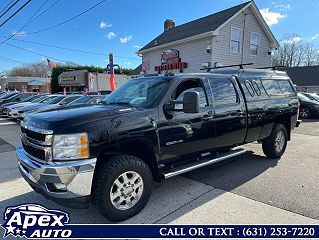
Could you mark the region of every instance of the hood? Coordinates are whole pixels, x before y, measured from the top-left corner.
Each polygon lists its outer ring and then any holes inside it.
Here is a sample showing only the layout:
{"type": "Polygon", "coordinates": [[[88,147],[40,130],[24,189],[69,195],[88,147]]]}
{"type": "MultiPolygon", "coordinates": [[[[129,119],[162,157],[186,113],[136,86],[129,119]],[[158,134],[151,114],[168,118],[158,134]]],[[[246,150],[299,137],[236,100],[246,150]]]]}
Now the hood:
{"type": "Polygon", "coordinates": [[[18,103],[16,102],[12,102],[8,103],[5,103],[0,106],[3,108],[13,105],[18,103]]]}
{"type": "Polygon", "coordinates": [[[104,123],[105,118],[134,111],[136,111],[136,108],[130,108],[126,106],[112,105],[105,105],[101,104],[97,105],[91,105],[87,104],[89,105],[84,105],[68,107],[46,111],[37,112],[26,117],[24,121],[26,125],[42,129],[52,130],[55,132],[61,132],[61,133],[73,131],[75,132],[78,131],[77,126],[84,125],[92,125],[96,127],[95,123],[103,118],[104,123]]]}
{"type": "Polygon", "coordinates": [[[34,103],[28,102],[22,102],[24,103],[20,103],[10,104],[8,108],[10,109],[17,108],[21,108],[28,105],[33,104],[34,103]]]}
{"type": "Polygon", "coordinates": [[[35,110],[37,110],[41,107],[47,105],[43,103],[31,103],[33,104],[29,104],[20,109],[21,112],[25,112],[35,110]]]}

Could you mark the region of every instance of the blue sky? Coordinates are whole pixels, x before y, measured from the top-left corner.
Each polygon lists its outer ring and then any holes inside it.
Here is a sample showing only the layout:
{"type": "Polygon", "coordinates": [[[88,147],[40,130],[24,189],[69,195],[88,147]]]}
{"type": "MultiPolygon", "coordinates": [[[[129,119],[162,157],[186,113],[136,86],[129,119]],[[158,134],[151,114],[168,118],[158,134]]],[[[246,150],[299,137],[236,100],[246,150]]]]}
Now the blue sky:
{"type": "MultiPolygon", "coordinates": [[[[174,20],[177,25],[199,18],[244,2],[240,0],[206,0],[196,1],[192,0],[160,1],[138,0],[134,1],[122,0],[108,0],[100,5],[95,9],[76,19],[59,27],[41,33],[28,35],[28,33],[52,26],[74,16],[95,4],[101,0],[84,1],[68,0],[60,0],[56,5],[20,32],[20,34],[7,42],[16,46],[40,53],[57,62],[54,58],[65,61],[71,61],[80,64],[103,66],[107,64],[107,54],[112,51],[115,56],[115,62],[121,66],[133,68],[140,64],[141,60],[135,53],[139,48],[146,44],[163,31],[163,23],[165,19],[170,18],[174,20]],[[17,40],[29,41],[105,54],[106,56],[93,55],[46,47],[24,42],[17,40]]],[[[256,4],[262,11],[274,34],[279,41],[288,33],[296,33],[302,40],[312,42],[317,45],[319,44],[319,29],[316,25],[319,21],[319,0],[309,0],[305,1],[295,0],[276,0],[272,1],[256,0],[256,4]]],[[[0,72],[21,64],[1,58],[5,57],[22,62],[28,63],[41,61],[43,57],[11,47],[5,44],[0,44],[0,72]]],[[[34,0],[31,3],[0,29],[0,36],[8,36],[24,25],[44,1],[34,0]]],[[[0,12],[9,1],[10,0],[0,0],[0,12]]],[[[57,0],[49,0],[44,9],[56,1],[57,0]]],[[[7,18],[1,17],[0,24],[7,18]]]]}

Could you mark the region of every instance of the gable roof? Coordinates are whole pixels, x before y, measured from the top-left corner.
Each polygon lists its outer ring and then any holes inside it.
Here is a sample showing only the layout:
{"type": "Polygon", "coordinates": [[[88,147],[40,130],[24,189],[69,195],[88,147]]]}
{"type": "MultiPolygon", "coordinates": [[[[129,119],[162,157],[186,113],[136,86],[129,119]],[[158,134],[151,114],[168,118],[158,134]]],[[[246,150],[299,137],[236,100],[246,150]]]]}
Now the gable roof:
{"type": "Polygon", "coordinates": [[[140,75],[140,74],[142,70],[142,64],[140,64],[140,65],[130,72],[128,75],[132,76],[136,75],[140,75]]]}
{"type": "Polygon", "coordinates": [[[175,27],[165,31],[151,41],[138,51],[139,54],[146,50],[166,44],[193,37],[203,34],[208,33],[212,33],[220,28],[238,14],[242,9],[247,7],[252,6],[255,11],[257,11],[257,19],[264,29],[268,37],[278,45],[278,43],[274,37],[265,21],[262,17],[258,9],[252,0],[247,2],[219,12],[192,21],[175,27]]]}
{"type": "Polygon", "coordinates": [[[291,79],[294,84],[298,86],[319,86],[319,65],[317,66],[310,66],[294,67],[279,69],[286,71],[286,72],[291,79]]]}

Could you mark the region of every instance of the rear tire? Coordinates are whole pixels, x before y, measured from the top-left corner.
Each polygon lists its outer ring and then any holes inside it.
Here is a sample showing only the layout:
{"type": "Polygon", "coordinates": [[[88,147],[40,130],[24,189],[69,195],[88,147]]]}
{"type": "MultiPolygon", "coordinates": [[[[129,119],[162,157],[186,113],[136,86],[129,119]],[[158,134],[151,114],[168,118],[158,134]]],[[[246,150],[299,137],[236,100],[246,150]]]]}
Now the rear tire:
{"type": "Polygon", "coordinates": [[[128,155],[119,155],[113,157],[106,162],[101,164],[96,172],[92,192],[92,200],[96,206],[101,212],[104,217],[114,222],[122,221],[131,217],[139,213],[146,205],[151,195],[153,183],[152,173],[146,163],[140,159],[136,157],[128,155]]]}
{"type": "Polygon", "coordinates": [[[287,144],[288,137],[287,130],[284,125],[280,124],[275,124],[273,127],[271,135],[262,141],[262,148],[264,153],[267,157],[272,159],[279,158],[282,156],[285,151],[287,144]]]}

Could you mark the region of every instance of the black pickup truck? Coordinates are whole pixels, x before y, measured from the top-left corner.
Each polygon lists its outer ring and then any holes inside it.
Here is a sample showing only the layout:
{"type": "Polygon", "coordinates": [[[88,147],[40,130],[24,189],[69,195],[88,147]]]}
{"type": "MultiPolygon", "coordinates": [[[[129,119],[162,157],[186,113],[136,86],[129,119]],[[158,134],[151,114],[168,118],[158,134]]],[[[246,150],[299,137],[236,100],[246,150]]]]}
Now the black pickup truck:
{"type": "Polygon", "coordinates": [[[285,151],[287,144],[291,137],[291,130],[300,123],[297,118],[299,104],[295,90],[288,76],[283,72],[271,70],[258,70],[252,69],[230,70],[224,69],[207,73],[147,76],[131,80],[103,100],[101,104],[76,106],[62,109],[32,114],[21,123],[21,145],[16,148],[20,172],[33,189],[48,198],[65,205],[73,207],[88,207],[90,201],[97,206],[105,217],[113,221],[122,221],[140,212],[148,202],[152,189],[153,181],[159,181],[245,153],[237,146],[256,141],[261,142],[264,153],[270,158],[280,158],[285,151]]]}

